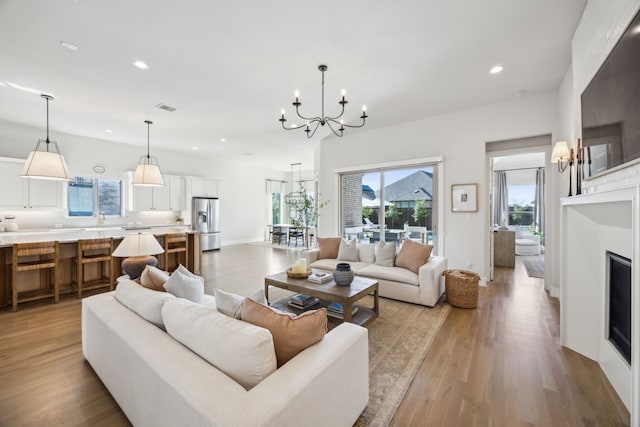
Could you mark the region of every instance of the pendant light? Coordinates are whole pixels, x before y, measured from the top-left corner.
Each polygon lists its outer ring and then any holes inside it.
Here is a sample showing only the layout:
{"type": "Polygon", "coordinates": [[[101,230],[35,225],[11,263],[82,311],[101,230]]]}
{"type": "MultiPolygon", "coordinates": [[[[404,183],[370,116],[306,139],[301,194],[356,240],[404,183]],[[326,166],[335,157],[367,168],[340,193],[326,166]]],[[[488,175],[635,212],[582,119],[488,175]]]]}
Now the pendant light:
{"type": "Polygon", "coordinates": [[[143,186],[164,186],[164,182],[156,156],[150,156],[149,151],[149,127],[153,122],[146,120],[147,128],[147,154],[140,157],[133,179],[132,185],[143,186]]]}
{"type": "Polygon", "coordinates": [[[46,106],[47,118],[46,127],[47,135],[45,140],[40,139],[35,148],[29,155],[19,176],[30,178],[54,180],[71,180],[67,165],[63,156],[59,151],[57,142],[49,140],[49,101],[54,99],[51,95],[43,94],[40,96],[46,100],[46,106]]]}

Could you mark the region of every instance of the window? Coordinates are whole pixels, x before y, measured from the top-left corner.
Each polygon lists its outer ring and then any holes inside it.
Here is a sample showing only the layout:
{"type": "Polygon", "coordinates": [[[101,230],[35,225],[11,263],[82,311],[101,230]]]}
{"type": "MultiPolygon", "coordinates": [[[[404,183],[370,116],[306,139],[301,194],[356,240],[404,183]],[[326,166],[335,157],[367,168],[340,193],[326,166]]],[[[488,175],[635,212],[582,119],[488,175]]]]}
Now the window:
{"type": "Polygon", "coordinates": [[[530,226],[534,221],[534,205],[536,184],[535,179],[535,169],[517,170],[507,171],[508,195],[508,225],[523,225],[530,226]]]}
{"type": "Polygon", "coordinates": [[[67,204],[69,216],[76,217],[86,217],[97,216],[100,212],[107,216],[120,216],[122,212],[122,181],[115,179],[75,177],[68,183],[67,192],[67,204]]]}
{"type": "Polygon", "coordinates": [[[422,167],[400,168],[386,168],[373,172],[347,173],[341,175],[341,216],[344,235],[348,238],[356,237],[362,240],[373,242],[381,240],[390,241],[400,241],[406,237],[430,244],[434,243],[433,225],[435,224],[436,188],[435,166],[430,164],[422,167]]]}

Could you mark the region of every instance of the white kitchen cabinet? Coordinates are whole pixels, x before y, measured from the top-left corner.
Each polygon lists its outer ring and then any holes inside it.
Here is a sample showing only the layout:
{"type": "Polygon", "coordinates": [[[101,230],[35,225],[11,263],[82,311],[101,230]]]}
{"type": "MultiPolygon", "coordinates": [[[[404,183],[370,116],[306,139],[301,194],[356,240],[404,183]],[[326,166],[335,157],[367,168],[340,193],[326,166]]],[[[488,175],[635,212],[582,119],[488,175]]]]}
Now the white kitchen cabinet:
{"type": "Polygon", "coordinates": [[[191,197],[218,197],[218,187],[219,181],[215,180],[200,178],[191,178],[191,197]]]}
{"type": "MultiPolygon", "coordinates": [[[[150,210],[165,211],[177,211],[185,209],[184,204],[185,195],[184,188],[184,180],[182,176],[162,175],[166,185],[162,187],[150,187],[134,186],[129,178],[129,186],[132,196],[130,210],[135,211],[146,211],[150,210]]],[[[129,177],[132,178],[132,173],[129,173],[129,177]]]]}
{"type": "Polygon", "coordinates": [[[19,176],[24,164],[24,160],[4,158],[0,160],[0,178],[3,188],[0,198],[0,209],[5,210],[40,209],[43,210],[58,210],[62,209],[62,182],[53,180],[48,180],[25,178],[19,176]]]}

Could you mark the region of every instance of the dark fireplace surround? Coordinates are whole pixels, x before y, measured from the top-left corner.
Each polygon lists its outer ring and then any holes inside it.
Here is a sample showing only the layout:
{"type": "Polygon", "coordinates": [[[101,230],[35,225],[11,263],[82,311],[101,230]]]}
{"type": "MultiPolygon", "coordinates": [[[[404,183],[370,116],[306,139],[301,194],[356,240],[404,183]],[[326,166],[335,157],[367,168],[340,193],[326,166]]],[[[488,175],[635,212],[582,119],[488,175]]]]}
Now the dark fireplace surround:
{"type": "Polygon", "coordinates": [[[631,364],[631,282],[631,260],[609,251],[606,252],[607,262],[608,316],[607,338],[618,351],[630,366],[631,364]]]}

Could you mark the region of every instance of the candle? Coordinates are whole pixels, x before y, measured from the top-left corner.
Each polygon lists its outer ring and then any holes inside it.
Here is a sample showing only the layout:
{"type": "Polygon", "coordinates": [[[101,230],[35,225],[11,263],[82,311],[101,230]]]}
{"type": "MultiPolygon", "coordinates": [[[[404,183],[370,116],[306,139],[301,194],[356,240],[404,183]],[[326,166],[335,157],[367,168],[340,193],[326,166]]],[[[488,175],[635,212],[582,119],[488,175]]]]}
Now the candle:
{"type": "Polygon", "coordinates": [[[590,146],[587,147],[588,162],[590,165],[591,161],[591,153],[590,146]]]}
{"type": "Polygon", "coordinates": [[[296,261],[296,262],[292,267],[292,272],[297,273],[304,273],[308,270],[306,264],[307,260],[305,258],[301,258],[296,261]]]}
{"type": "Polygon", "coordinates": [[[571,148],[570,151],[570,162],[573,163],[574,159],[574,148],[571,148]]]}

